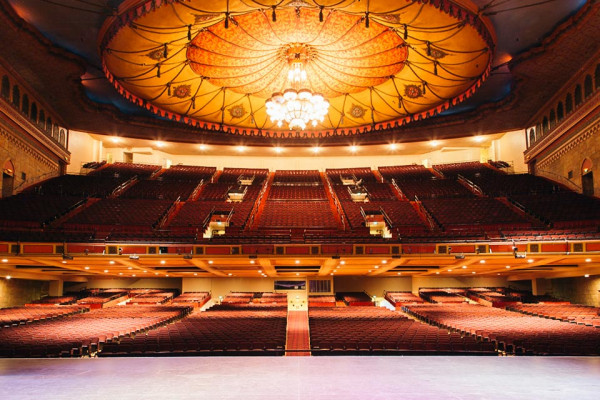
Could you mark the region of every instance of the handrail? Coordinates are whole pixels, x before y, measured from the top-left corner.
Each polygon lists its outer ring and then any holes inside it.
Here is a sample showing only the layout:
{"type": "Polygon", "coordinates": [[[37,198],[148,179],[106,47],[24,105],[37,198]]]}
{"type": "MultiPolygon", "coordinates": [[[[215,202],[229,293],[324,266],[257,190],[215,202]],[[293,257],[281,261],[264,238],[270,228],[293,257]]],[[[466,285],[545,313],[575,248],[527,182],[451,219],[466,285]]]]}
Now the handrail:
{"type": "Polygon", "coordinates": [[[152,225],[152,228],[155,229],[158,227],[162,227],[164,225],[168,218],[171,214],[176,209],[176,205],[180,202],[180,195],[171,205],[161,216],[156,223],[152,225]]]}
{"type": "Polygon", "coordinates": [[[327,174],[323,174],[328,189],[339,216],[340,216],[340,220],[342,225],[343,230],[346,230],[345,216],[344,215],[343,208],[339,202],[335,193],[332,187],[332,185],[329,177],[327,174]]]}
{"type": "Polygon", "coordinates": [[[46,177],[51,177],[60,176],[59,171],[50,171],[37,176],[33,178],[30,178],[21,182],[18,186],[16,186],[13,190],[15,193],[24,185],[28,183],[32,185],[46,179],[46,177]]]}
{"type": "Polygon", "coordinates": [[[483,195],[483,192],[481,188],[476,184],[462,175],[460,174],[457,175],[457,180],[462,182],[469,186],[472,190],[473,191],[482,195],[483,195]]]}
{"type": "Polygon", "coordinates": [[[386,222],[390,227],[391,228],[393,228],[393,224],[391,219],[387,214],[384,209],[380,206],[380,210],[386,222]]]}

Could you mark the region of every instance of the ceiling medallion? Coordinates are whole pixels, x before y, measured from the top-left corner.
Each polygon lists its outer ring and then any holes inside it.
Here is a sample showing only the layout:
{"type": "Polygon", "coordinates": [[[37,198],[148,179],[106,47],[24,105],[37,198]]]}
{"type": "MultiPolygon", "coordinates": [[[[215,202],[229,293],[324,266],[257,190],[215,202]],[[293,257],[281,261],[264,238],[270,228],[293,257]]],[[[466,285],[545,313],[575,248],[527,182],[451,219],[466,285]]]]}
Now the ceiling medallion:
{"type": "Polygon", "coordinates": [[[295,0],[266,8],[262,3],[252,0],[241,2],[214,0],[208,6],[205,0],[130,0],[123,3],[115,16],[108,17],[99,35],[99,42],[104,72],[110,81],[127,99],[159,115],[207,129],[234,131],[244,134],[251,131],[267,136],[286,137],[290,129],[314,131],[316,135],[336,135],[342,130],[356,134],[373,130],[394,128],[437,114],[472,96],[489,74],[495,45],[493,30],[487,18],[478,14],[472,0],[406,0],[399,14],[396,5],[386,0],[372,0],[365,2],[342,0],[330,6],[313,0],[295,0]],[[281,107],[293,106],[286,117],[281,107]],[[293,112],[300,112],[301,118],[294,121],[293,112]],[[401,97],[420,101],[398,102],[401,97]],[[243,107],[243,116],[239,116],[238,106],[243,107]],[[249,112],[253,118],[242,118],[249,112]]]}
{"type": "Polygon", "coordinates": [[[227,109],[230,114],[231,118],[235,119],[238,118],[242,118],[246,113],[246,111],[243,105],[236,105],[227,109]]]}

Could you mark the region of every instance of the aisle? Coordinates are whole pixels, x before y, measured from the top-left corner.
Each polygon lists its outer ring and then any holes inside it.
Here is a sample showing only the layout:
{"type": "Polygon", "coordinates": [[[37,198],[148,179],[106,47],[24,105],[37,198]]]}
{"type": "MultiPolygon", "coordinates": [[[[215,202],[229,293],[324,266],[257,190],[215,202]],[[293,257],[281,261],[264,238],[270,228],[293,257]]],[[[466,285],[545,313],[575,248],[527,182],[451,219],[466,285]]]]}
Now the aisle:
{"type": "Polygon", "coordinates": [[[310,356],[310,351],[297,351],[300,350],[309,350],[310,348],[309,328],[308,319],[308,312],[305,310],[300,311],[294,310],[288,310],[287,328],[286,351],[286,356],[310,356]]]}

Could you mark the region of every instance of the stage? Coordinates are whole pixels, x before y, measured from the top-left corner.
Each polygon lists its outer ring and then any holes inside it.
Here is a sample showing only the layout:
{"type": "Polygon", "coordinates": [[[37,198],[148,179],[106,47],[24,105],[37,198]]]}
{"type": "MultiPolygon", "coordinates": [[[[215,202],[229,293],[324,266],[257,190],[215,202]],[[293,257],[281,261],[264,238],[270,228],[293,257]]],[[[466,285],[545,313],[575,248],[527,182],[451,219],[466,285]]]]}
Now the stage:
{"type": "Polygon", "coordinates": [[[104,400],[139,399],[240,399],[248,400],[287,399],[367,400],[418,399],[579,399],[597,399],[600,392],[600,357],[484,357],[462,356],[395,356],[341,357],[179,357],[68,359],[0,359],[0,399],[100,399],[104,400]]]}

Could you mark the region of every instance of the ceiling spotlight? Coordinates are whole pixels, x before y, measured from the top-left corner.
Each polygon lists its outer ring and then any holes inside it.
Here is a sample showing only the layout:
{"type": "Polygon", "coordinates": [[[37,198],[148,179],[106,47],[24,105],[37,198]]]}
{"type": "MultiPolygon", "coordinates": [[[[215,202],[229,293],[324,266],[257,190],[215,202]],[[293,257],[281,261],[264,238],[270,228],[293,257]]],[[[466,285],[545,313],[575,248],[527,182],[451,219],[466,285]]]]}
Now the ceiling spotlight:
{"type": "Polygon", "coordinates": [[[439,275],[441,273],[438,271],[436,271],[436,275],[439,275]]]}
{"type": "Polygon", "coordinates": [[[255,260],[250,260],[250,264],[255,264],[255,260]]]}
{"type": "Polygon", "coordinates": [[[136,277],[136,274],[132,274],[132,277],[136,277]]]}
{"type": "Polygon", "coordinates": [[[377,265],[374,266],[375,269],[379,269],[379,266],[377,265]]]}
{"type": "Polygon", "coordinates": [[[509,269],[512,267],[508,265],[504,268],[509,269]]]}
{"type": "Polygon", "coordinates": [[[115,263],[115,261],[111,261],[113,260],[109,261],[109,264],[114,265],[115,263]]]}
{"type": "Polygon", "coordinates": [[[474,271],[470,272],[473,274],[476,274],[476,272],[474,271]]]}
{"type": "Polygon", "coordinates": [[[257,270],[259,271],[257,272],[262,274],[262,270],[257,270]]]}
{"type": "Polygon", "coordinates": [[[158,272],[155,272],[155,275],[159,275],[158,272]]]}
{"type": "Polygon", "coordinates": [[[300,262],[300,260],[295,260],[295,264],[299,264],[300,262]]]}
{"type": "Polygon", "coordinates": [[[462,269],[466,269],[467,267],[468,266],[464,265],[463,264],[462,269]]]}
{"type": "Polygon", "coordinates": [[[166,262],[165,260],[161,260],[160,263],[164,265],[166,262]]]}
{"type": "Polygon", "coordinates": [[[436,147],[440,144],[439,141],[435,140],[431,140],[429,143],[430,146],[432,147],[436,147]]]}
{"type": "Polygon", "coordinates": [[[121,140],[121,138],[117,137],[112,137],[111,140],[113,143],[119,143],[121,140]]]}
{"type": "Polygon", "coordinates": [[[104,273],[108,273],[110,271],[106,269],[105,268],[104,273]]]}
{"type": "Polygon", "coordinates": [[[236,151],[240,153],[241,153],[245,152],[247,148],[245,146],[239,145],[241,146],[236,146],[236,151]]]}
{"type": "Polygon", "coordinates": [[[532,263],[535,261],[532,259],[528,259],[527,261],[528,263],[532,263]]]}
{"type": "Polygon", "coordinates": [[[584,276],[585,278],[589,278],[590,275],[589,274],[585,274],[584,276]]]}
{"type": "Polygon", "coordinates": [[[155,143],[156,147],[161,148],[165,146],[166,145],[165,142],[160,141],[156,141],[155,143]]]}
{"type": "Polygon", "coordinates": [[[396,143],[390,143],[389,145],[389,149],[392,150],[396,150],[398,146],[397,145],[396,143]]]}
{"type": "Polygon", "coordinates": [[[341,265],[345,265],[346,262],[344,261],[340,261],[340,262],[341,265]]]}
{"type": "Polygon", "coordinates": [[[296,276],[299,276],[299,273],[296,273],[296,276]]]}
{"type": "Polygon", "coordinates": [[[89,266],[85,266],[84,269],[88,270],[91,268],[89,266]]]}
{"type": "Polygon", "coordinates": [[[119,275],[123,275],[123,273],[119,273],[119,275]]]}
{"type": "Polygon", "coordinates": [[[213,262],[214,261],[210,260],[209,259],[208,264],[213,264],[213,262]]]}
{"type": "Polygon", "coordinates": [[[144,273],[147,273],[147,270],[143,270],[144,273]]]}
{"type": "Polygon", "coordinates": [[[401,275],[401,272],[398,272],[397,275],[401,275]]]}
{"type": "Polygon", "coordinates": [[[8,261],[9,260],[5,258],[1,260],[3,263],[7,263],[8,261]]]}
{"type": "Polygon", "coordinates": [[[203,151],[206,150],[207,146],[204,144],[199,144],[199,149],[203,151]]]}
{"type": "Polygon", "coordinates": [[[281,147],[274,147],[274,149],[272,149],[276,152],[274,153],[281,154],[283,152],[283,148],[281,147]]]}
{"type": "Polygon", "coordinates": [[[352,146],[349,146],[349,151],[352,153],[356,153],[358,150],[358,146],[354,145],[350,145],[352,146]]]}
{"type": "Polygon", "coordinates": [[[373,270],[368,270],[368,273],[371,273],[372,271],[373,270]]]}
{"type": "MultiPolygon", "coordinates": [[[[585,262],[590,262],[593,260],[591,258],[587,258],[586,257],[585,262]]],[[[3,261],[4,263],[4,260],[3,261]]]]}
{"type": "Polygon", "coordinates": [[[382,264],[386,264],[387,262],[387,260],[382,260],[381,262],[382,264]]]}
{"type": "Polygon", "coordinates": [[[9,275],[8,274],[5,278],[8,280],[10,280],[12,277],[9,275]]]}
{"type": "Polygon", "coordinates": [[[334,272],[330,273],[331,276],[335,275],[332,273],[334,272]]]}
{"type": "Polygon", "coordinates": [[[132,270],[133,268],[132,267],[128,267],[128,270],[132,270]]]}
{"type": "Polygon", "coordinates": [[[446,271],[451,272],[452,272],[452,269],[449,269],[446,271]]]}
{"type": "Polygon", "coordinates": [[[166,277],[169,277],[169,274],[166,274],[166,277]]]}
{"type": "Polygon", "coordinates": [[[318,154],[321,150],[321,148],[317,146],[313,146],[315,147],[312,147],[312,151],[314,154],[318,154]]]}
{"type": "Polygon", "coordinates": [[[62,261],[60,262],[64,264],[65,264],[68,262],[64,260],[62,261]]]}
{"type": "Polygon", "coordinates": [[[473,137],[473,140],[478,143],[480,143],[484,141],[484,137],[482,136],[477,136],[473,137]]]}
{"type": "Polygon", "coordinates": [[[232,276],[233,274],[232,273],[228,273],[228,276],[232,276]]]}
{"type": "Polygon", "coordinates": [[[482,259],[482,260],[479,261],[479,263],[484,264],[486,263],[486,261],[482,259]]]}
{"type": "Polygon", "coordinates": [[[199,274],[195,273],[192,275],[196,276],[199,274]]]}

